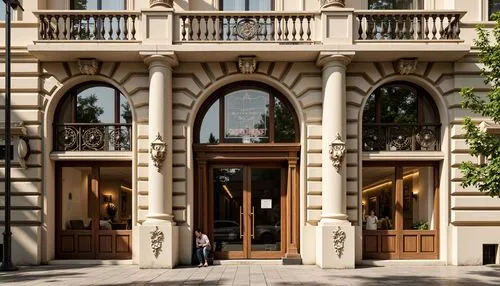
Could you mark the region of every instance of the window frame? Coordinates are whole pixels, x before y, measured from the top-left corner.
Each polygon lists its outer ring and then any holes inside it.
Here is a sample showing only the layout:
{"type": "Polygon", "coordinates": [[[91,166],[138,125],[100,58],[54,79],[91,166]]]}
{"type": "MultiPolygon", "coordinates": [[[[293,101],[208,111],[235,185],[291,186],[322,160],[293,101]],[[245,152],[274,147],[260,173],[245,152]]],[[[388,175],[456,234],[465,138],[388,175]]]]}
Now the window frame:
{"type": "MultiPolygon", "coordinates": [[[[424,0],[412,0],[414,5],[415,5],[415,8],[411,10],[423,10],[425,6],[425,4],[424,0]]],[[[366,5],[367,9],[372,10],[379,10],[377,9],[370,9],[370,0],[366,1],[368,2],[365,2],[367,6],[366,5]]],[[[398,9],[388,9],[391,10],[400,10],[398,9]]],[[[392,2],[394,0],[387,0],[392,2]]]]}
{"type": "MultiPolygon", "coordinates": [[[[226,11],[228,10],[224,10],[223,6],[224,0],[219,0],[218,5],[218,10],[221,11],[226,11]]],[[[249,9],[250,5],[250,1],[253,1],[251,0],[244,0],[245,2],[245,10],[242,11],[250,11],[249,9]]],[[[270,0],[271,2],[271,10],[269,11],[275,11],[276,9],[276,5],[275,0],[270,0]]]]}
{"type": "MultiPolygon", "coordinates": [[[[490,18],[493,13],[492,12],[490,16],[490,1],[493,1],[491,0],[483,0],[483,17],[483,21],[490,22],[494,23],[494,21],[490,18]]],[[[500,8],[499,10],[496,12],[500,12],[500,8]]]]}
{"type": "Polygon", "coordinates": [[[195,144],[206,145],[222,145],[227,144],[248,145],[255,144],[259,145],[266,144],[281,144],[300,143],[300,126],[296,112],[289,100],[275,89],[262,83],[251,81],[240,81],[223,87],[214,92],[210,98],[206,100],[198,112],[195,122],[194,135],[194,140],[195,144]],[[269,94],[269,105],[268,109],[269,113],[268,132],[269,141],[260,143],[229,143],[224,141],[225,121],[225,114],[224,97],[234,92],[247,89],[260,90],[269,94]],[[274,122],[275,112],[275,106],[276,98],[291,111],[293,120],[295,133],[295,139],[291,142],[275,142],[275,126],[274,122]],[[208,143],[200,143],[200,135],[203,122],[207,113],[213,105],[217,103],[219,99],[219,122],[218,126],[219,132],[219,142],[214,144],[208,143]]]}
{"type": "MultiPolygon", "coordinates": [[[[67,3],[67,10],[74,10],[78,11],[80,10],[72,9],[73,3],[74,0],[67,0],[66,5],[67,3]]],[[[129,0],[122,0],[124,3],[124,7],[123,11],[124,11],[128,10],[129,4],[129,0]]],[[[95,0],[101,3],[101,8],[102,6],[102,1],[104,0],[95,0]]],[[[97,9],[97,11],[107,11],[102,9],[97,9]]],[[[82,10],[85,11],[96,11],[94,10],[82,10]]],[[[116,0],[109,0],[112,1],[118,1],[116,0]]]]}

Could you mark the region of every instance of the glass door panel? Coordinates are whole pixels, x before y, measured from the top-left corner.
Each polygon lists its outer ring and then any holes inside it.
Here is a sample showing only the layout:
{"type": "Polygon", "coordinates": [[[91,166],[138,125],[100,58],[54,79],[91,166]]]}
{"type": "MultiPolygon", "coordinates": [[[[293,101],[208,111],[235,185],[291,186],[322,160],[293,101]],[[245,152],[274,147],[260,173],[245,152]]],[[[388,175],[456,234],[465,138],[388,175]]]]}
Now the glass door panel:
{"type": "Polygon", "coordinates": [[[433,230],[434,192],[435,188],[434,181],[434,168],[431,166],[427,166],[423,167],[403,167],[403,230],[433,230]]]}
{"type": "Polygon", "coordinates": [[[251,251],[281,251],[281,203],[282,185],[281,180],[282,172],[282,168],[251,168],[251,198],[250,213],[252,222],[251,229],[251,251]]]}
{"type": "Polygon", "coordinates": [[[215,243],[215,252],[238,252],[242,253],[244,249],[243,241],[244,225],[244,172],[244,168],[212,168],[213,194],[213,235],[215,243]]]}

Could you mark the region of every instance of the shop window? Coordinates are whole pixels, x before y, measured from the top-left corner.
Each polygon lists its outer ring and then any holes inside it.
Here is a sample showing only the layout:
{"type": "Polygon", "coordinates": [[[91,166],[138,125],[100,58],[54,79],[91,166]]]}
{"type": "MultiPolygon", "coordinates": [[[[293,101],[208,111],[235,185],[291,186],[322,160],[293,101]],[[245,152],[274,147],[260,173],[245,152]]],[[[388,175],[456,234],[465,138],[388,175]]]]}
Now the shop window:
{"type": "Polygon", "coordinates": [[[297,120],[290,105],[287,101],[280,97],[276,91],[260,85],[247,82],[225,88],[219,91],[219,95],[215,97],[202,116],[199,123],[200,129],[198,133],[198,142],[204,144],[237,143],[290,143],[298,141],[297,120]]]}
{"type": "Polygon", "coordinates": [[[370,9],[377,10],[406,10],[423,9],[423,1],[421,0],[369,0],[368,4],[368,8],[370,9]]]}
{"type": "Polygon", "coordinates": [[[225,11],[270,11],[274,10],[274,0],[220,0],[220,5],[219,3],[220,10],[225,11]]]}

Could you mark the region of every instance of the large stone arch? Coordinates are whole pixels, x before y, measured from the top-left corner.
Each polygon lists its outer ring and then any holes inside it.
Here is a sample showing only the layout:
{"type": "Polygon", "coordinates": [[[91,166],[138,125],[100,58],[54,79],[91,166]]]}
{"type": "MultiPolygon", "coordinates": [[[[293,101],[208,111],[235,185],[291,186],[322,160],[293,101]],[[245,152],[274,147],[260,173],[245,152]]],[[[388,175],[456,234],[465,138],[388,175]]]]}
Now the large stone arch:
{"type": "MultiPolygon", "coordinates": [[[[450,108],[457,104],[458,91],[454,87],[453,65],[448,63],[432,63],[424,62],[418,63],[417,67],[413,73],[408,75],[403,75],[398,72],[394,62],[383,62],[381,63],[354,63],[349,66],[347,77],[347,115],[348,137],[351,141],[349,146],[356,146],[348,151],[348,168],[351,168],[351,178],[348,177],[348,208],[356,206],[357,221],[361,222],[362,159],[362,121],[364,107],[370,95],[378,88],[389,83],[399,81],[412,83],[422,88],[430,95],[437,107],[441,124],[441,146],[442,164],[440,178],[440,212],[444,214],[448,212],[448,197],[450,186],[449,180],[450,172],[450,108]]],[[[449,216],[441,215],[440,220],[440,260],[447,260],[447,226],[449,222],[449,216]]],[[[361,242],[359,247],[356,251],[356,260],[361,260],[362,251],[361,242]]],[[[359,232],[361,228],[358,222],[359,232]]]]}
{"type": "MultiPolygon", "coordinates": [[[[302,211],[300,215],[301,226],[308,223],[315,223],[319,220],[321,212],[321,134],[322,99],[322,79],[321,70],[312,63],[308,62],[287,63],[283,62],[260,62],[254,74],[243,74],[239,72],[234,62],[224,63],[183,63],[173,71],[173,96],[174,108],[173,112],[174,134],[173,150],[174,154],[174,213],[177,221],[185,223],[186,227],[180,229],[181,241],[191,237],[191,224],[194,212],[192,208],[194,201],[193,171],[194,163],[192,156],[193,132],[196,117],[200,108],[216,90],[226,85],[243,80],[248,81],[256,81],[271,86],[284,95],[291,104],[297,116],[300,128],[301,156],[300,202],[302,211]]],[[[191,258],[190,253],[181,254],[181,260],[191,258]]]]}
{"type": "MultiPolygon", "coordinates": [[[[53,259],[55,255],[55,166],[54,162],[50,157],[53,145],[52,124],[57,106],[66,93],[78,85],[87,82],[102,82],[119,90],[127,99],[131,107],[132,115],[132,125],[133,151],[127,157],[86,158],[86,160],[98,159],[113,160],[132,160],[132,179],[134,188],[138,195],[138,175],[139,145],[148,138],[139,139],[138,133],[145,129],[147,134],[149,77],[146,66],[142,63],[101,63],[95,75],[87,75],[81,73],[76,62],[64,63],[41,63],[42,70],[41,83],[42,88],[40,93],[43,111],[43,127],[41,131],[43,143],[43,159],[45,163],[43,173],[44,180],[43,185],[43,194],[42,247],[43,251],[42,255],[44,262],[53,259]]],[[[137,224],[137,195],[133,195],[133,222],[137,224]]],[[[139,239],[134,239],[133,253],[137,253],[136,243],[139,239]]]]}

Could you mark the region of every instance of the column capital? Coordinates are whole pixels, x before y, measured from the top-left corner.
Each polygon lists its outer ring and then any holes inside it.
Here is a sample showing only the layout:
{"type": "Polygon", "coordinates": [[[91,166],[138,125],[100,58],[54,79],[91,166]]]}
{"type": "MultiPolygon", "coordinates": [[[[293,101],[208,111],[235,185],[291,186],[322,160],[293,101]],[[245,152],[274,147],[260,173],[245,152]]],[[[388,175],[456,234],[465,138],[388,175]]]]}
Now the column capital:
{"type": "Polygon", "coordinates": [[[321,8],[334,8],[332,7],[339,8],[344,8],[345,6],[345,0],[321,0],[321,8]]]}
{"type": "Polygon", "coordinates": [[[345,68],[346,66],[350,64],[351,61],[354,54],[347,54],[325,53],[320,53],[316,62],[317,65],[324,68],[326,67],[333,66],[340,66],[345,68]]]}
{"type": "Polygon", "coordinates": [[[141,53],[141,57],[142,55],[144,59],[144,61],[148,66],[149,68],[161,66],[162,67],[172,68],[178,65],[178,61],[177,57],[175,53],[159,54],[153,54],[141,53]]]}
{"type": "Polygon", "coordinates": [[[173,8],[173,0],[150,0],[150,6],[151,8],[155,7],[172,8],[173,8]]]}

